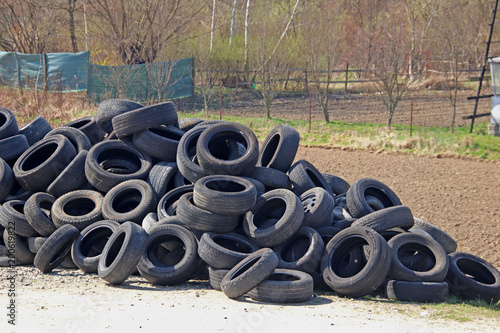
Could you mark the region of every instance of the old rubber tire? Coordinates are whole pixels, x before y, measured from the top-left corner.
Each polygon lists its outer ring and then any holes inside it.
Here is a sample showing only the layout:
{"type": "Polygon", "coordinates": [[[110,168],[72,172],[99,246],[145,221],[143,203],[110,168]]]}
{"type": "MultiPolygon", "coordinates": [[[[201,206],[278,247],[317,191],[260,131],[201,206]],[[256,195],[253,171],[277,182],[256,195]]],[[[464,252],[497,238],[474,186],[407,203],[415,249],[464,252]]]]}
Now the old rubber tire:
{"type": "Polygon", "coordinates": [[[444,281],[448,271],[449,264],[447,254],[440,244],[433,239],[422,235],[411,233],[401,233],[391,238],[388,243],[392,253],[392,261],[389,276],[392,279],[397,280],[421,282],[440,282],[444,281]],[[425,256],[433,259],[434,264],[432,268],[423,270],[418,270],[405,266],[400,260],[402,251],[414,251],[425,256]]]}
{"type": "Polygon", "coordinates": [[[25,136],[20,134],[1,139],[0,140],[0,158],[12,164],[30,147],[28,142],[25,136]]]}
{"type": "Polygon", "coordinates": [[[349,183],[343,179],[337,176],[330,174],[326,173],[322,173],[323,176],[329,185],[334,195],[339,195],[347,192],[350,187],[349,183]]]}
{"type": "Polygon", "coordinates": [[[424,220],[419,218],[414,218],[414,226],[409,231],[416,230],[422,230],[426,232],[434,239],[443,246],[447,253],[451,253],[456,251],[457,247],[457,243],[449,234],[430,223],[424,220]]]}
{"type": "Polygon", "coordinates": [[[150,128],[143,131],[134,133],[133,136],[132,141],[137,150],[143,153],[159,159],[163,161],[167,161],[176,162],[176,155],[179,142],[185,132],[173,126],[159,126],[161,127],[150,128]]]}
{"type": "Polygon", "coordinates": [[[98,125],[96,120],[96,116],[88,116],[73,121],[64,125],[64,127],[70,127],[78,129],[86,135],[90,141],[92,145],[94,145],[103,140],[106,134],[107,133],[100,129],[98,125]]]}
{"type": "Polygon", "coordinates": [[[156,200],[159,201],[166,193],[175,188],[174,183],[174,177],[178,170],[176,162],[173,162],[162,161],[155,164],[151,169],[148,175],[147,179],[148,183],[152,186],[154,191],[156,200]]]}
{"type": "Polygon", "coordinates": [[[208,174],[217,175],[241,175],[250,173],[256,165],[258,159],[259,149],[257,138],[253,132],[247,127],[241,124],[228,122],[216,124],[209,127],[204,130],[199,137],[196,147],[196,155],[200,165],[208,174]],[[229,140],[234,140],[244,145],[246,149],[245,154],[234,159],[230,159],[226,160],[218,158],[212,153],[210,148],[213,143],[222,139],[229,140]]]}
{"type": "Polygon", "coordinates": [[[91,224],[81,231],[77,236],[71,248],[71,256],[73,261],[77,267],[86,273],[98,273],[98,265],[100,257],[107,242],[113,233],[120,225],[119,223],[109,220],[101,220],[91,224]]]}
{"type": "Polygon", "coordinates": [[[219,269],[208,266],[209,279],[209,283],[212,288],[219,291],[222,291],[221,286],[221,282],[224,277],[229,271],[229,269],[219,269]]]}
{"type": "Polygon", "coordinates": [[[346,202],[349,212],[353,216],[351,217],[359,218],[375,211],[376,211],[367,201],[366,197],[371,196],[376,198],[382,202],[385,208],[401,205],[401,201],[393,191],[386,185],[374,179],[368,178],[364,178],[355,182],[349,189],[346,194],[346,202]]]}
{"type": "Polygon", "coordinates": [[[293,236],[298,231],[302,224],[304,216],[304,210],[299,198],[291,190],[281,189],[277,189],[265,193],[259,197],[254,208],[246,214],[243,223],[243,228],[245,233],[253,242],[262,247],[269,246],[276,246],[284,242],[293,236]],[[267,225],[266,221],[270,221],[270,219],[275,219],[273,223],[267,225]]]}
{"type": "Polygon", "coordinates": [[[386,292],[387,298],[402,301],[426,303],[439,303],[448,301],[449,289],[447,282],[424,282],[406,281],[388,280],[386,287],[386,292]]]}
{"type": "Polygon", "coordinates": [[[113,220],[119,223],[130,221],[140,224],[146,215],[156,208],[156,199],[155,201],[153,190],[150,184],[143,180],[135,179],[131,179],[121,183],[112,188],[104,197],[102,207],[102,214],[105,219],[113,220]]]}
{"type": "Polygon", "coordinates": [[[15,116],[12,111],[9,110],[5,108],[0,107],[0,140],[9,137],[13,136],[18,135],[19,131],[18,125],[15,116]]]}
{"type": "Polygon", "coordinates": [[[38,142],[23,153],[17,160],[13,168],[14,175],[21,186],[25,189],[32,192],[45,191],[50,184],[66,167],[73,159],[76,155],[76,151],[68,139],[61,135],[51,135],[38,142]]]}
{"type": "Polygon", "coordinates": [[[277,267],[279,260],[275,253],[270,248],[263,248],[249,255],[232,268],[221,281],[221,288],[225,295],[233,299],[240,297],[254,288],[267,278],[277,267]]]}
{"type": "Polygon", "coordinates": [[[312,164],[307,161],[303,160],[299,160],[293,164],[290,168],[288,172],[289,176],[292,186],[292,191],[299,196],[308,190],[315,187],[320,187],[326,190],[329,195],[334,196],[330,186],[319,171],[312,164]]]}
{"type": "Polygon", "coordinates": [[[41,272],[46,273],[50,272],[60,264],[71,249],[72,243],[79,233],[78,229],[71,225],[64,225],[56,230],[52,235],[50,235],[40,248],[34,259],[34,264],[41,272]]]}
{"type": "Polygon", "coordinates": [[[369,227],[380,233],[381,232],[393,228],[401,228],[407,230],[411,228],[414,224],[414,219],[410,209],[406,206],[399,205],[401,206],[396,206],[384,208],[381,209],[368,214],[358,219],[352,223],[352,226],[362,226],[369,227]]]}
{"type": "Polygon", "coordinates": [[[62,126],[54,129],[47,133],[45,137],[46,138],[57,134],[65,136],[69,140],[78,153],[83,150],[89,151],[92,146],[91,142],[87,135],[77,128],[69,127],[62,126]]]}
{"type": "Polygon", "coordinates": [[[277,303],[300,303],[309,301],[313,296],[313,291],[314,285],[312,276],[305,272],[294,270],[277,268],[272,274],[253,289],[248,292],[248,295],[251,299],[262,302],[277,303]]]}
{"type": "Polygon", "coordinates": [[[257,166],[267,167],[279,170],[283,172],[287,172],[292,164],[299,146],[300,136],[298,131],[289,125],[279,124],[270,131],[266,137],[260,149],[258,163],[257,161],[257,166]]]}
{"type": "Polygon", "coordinates": [[[446,281],[449,285],[451,291],[456,295],[465,299],[481,299],[490,304],[496,304],[500,299],[500,273],[492,264],[481,258],[471,254],[462,252],[455,252],[448,255],[449,259],[449,269],[446,277],[446,281]]]}
{"type": "Polygon", "coordinates": [[[27,244],[28,238],[19,235],[15,233],[13,227],[9,226],[9,227],[4,229],[3,234],[3,239],[9,253],[9,259],[15,258],[16,264],[32,264],[35,256],[35,254],[30,251],[27,244]]]}
{"type": "Polygon", "coordinates": [[[52,129],[51,125],[48,122],[43,116],[38,116],[35,118],[19,130],[19,134],[25,135],[28,142],[30,146],[43,139],[47,133],[49,133],[52,129]]]}
{"type": "Polygon", "coordinates": [[[78,230],[82,230],[91,224],[102,219],[102,205],[103,197],[99,192],[90,190],[77,190],[65,194],[57,199],[52,206],[51,215],[55,226],[59,228],[63,225],[68,224],[75,226],[78,230]]]}
{"type": "Polygon", "coordinates": [[[342,295],[353,297],[360,297],[375,291],[384,281],[390,270],[392,257],[390,249],[383,237],[372,229],[366,227],[359,226],[347,228],[343,230],[334,236],[327,245],[321,263],[325,282],[335,291],[342,295]],[[365,264],[359,271],[348,274],[341,274],[340,270],[345,267],[344,258],[348,255],[356,248],[364,247],[368,245],[370,255],[365,264]]]}
{"type": "Polygon", "coordinates": [[[130,100],[124,99],[108,99],[101,102],[98,107],[96,119],[98,125],[100,129],[109,134],[113,131],[112,120],[114,117],[133,110],[144,107],[144,105],[135,102],[130,100]]]}
{"type": "Polygon", "coordinates": [[[175,124],[178,120],[177,110],[174,103],[170,101],[160,103],[140,108],[118,115],[112,118],[112,123],[113,129],[119,139],[147,129],[164,125],[175,124]]]}
{"type": "Polygon", "coordinates": [[[8,228],[10,223],[14,223],[15,233],[21,236],[26,237],[30,237],[39,236],[39,234],[29,223],[24,213],[25,201],[23,200],[12,200],[4,203],[0,208],[0,223],[4,228],[8,228]]]}
{"type": "Polygon", "coordinates": [[[137,266],[139,273],[147,280],[151,283],[161,285],[174,285],[183,283],[193,277],[198,271],[200,259],[198,255],[198,243],[194,235],[187,229],[179,225],[173,224],[161,224],[152,228],[148,237],[146,243],[142,256],[137,266]],[[167,249],[171,252],[180,251],[179,255],[171,262],[162,262],[156,257],[158,249],[165,249],[162,245],[166,243],[174,247],[167,249]]]}
{"type": "Polygon", "coordinates": [[[50,212],[54,203],[56,198],[48,193],[40,192],[34,194],[28,199],[24,205],[24,214],[28,222],[41,236],[48,237],[57,229],[54,224],[52,220],[50,212]]]}
{"type": "Polygon", "coordinates": [[[211,267],[219,269],[231,269],[239,262],[250,254],[260,249],[259,247],[243,236],[235,233],[226,233],[220,234],[209,232],[205,232],[202,236],[199,244],[198,253],[201,259],[211,267]]]}
{"type": "Polygon", "coordinates": [[[300,197],[301,202],[304,208],[304,218],[303,225],[315,229],[331,225],[333,220],[332,214],[335,207],[335,202],[332,196],[327,191],[320,187],[315,187],[303,193],[300,197]]]}
{"type": "Polygon", "coordinates": [[[151,157],[143,154],[120,140],[111,140],[109,141],[104,141],[93,146],[89,152],[86,160],[85,169],[85,173],[88,180],[94,187],[101,191],[106,192],[118,184],[126,180],[133,179],[146,179],[152,166],[151,157]],[[120,171],[116,172],[115,167],[119,167],[120,171]],[[123,167],[125,165],[128,167],[123,167]]]}
{"type": "Polygon", "coordinates": [[[47,192],[55,197],[59,197],[67,193],[72,191],[77,190],[83,186],[87,181],[85,174],[85,164],[88,153],[86,150],[81,150],[76,156],[68,165],[47,188],[47,192]]]}
{"type": "Polygon", "coordinates": [[[177,203],[181,196],[188,193],[192,193],[195,185],[186,185],[184,186],[175,188],[168,192],[160,199],[158,203],[157,210],[158,219],[160,219],[176,215],[176,209],[177,203]]]}
{"type": "Polygon", "coordinates": [[[254,207],[257,199],[257,191],[251,182],[243,178],[234,176],[222,175],[205,176],[195,183],[193,193],[193,200],[196,206],[214,213],[225,215],[238,215],[246,213],[254,207]]]}
{"type": "Polygon", "coordinates": [[[111,284],[116,285],[122,284],[136,269],[138,263],[143,253],[148,235],[138,224],[131,222],[125,222],[116,229],[110,237],[103,250],[98,265],[98,276],[111,284]]]}
{"type": "Polygon", "coordinates": [[[0,158],[0,202],[3,202],[6,197],[8,196],[12,189],[14,184],[14,178],[13,173],[11,168],[7,163],[7,162],[0,158]]]}

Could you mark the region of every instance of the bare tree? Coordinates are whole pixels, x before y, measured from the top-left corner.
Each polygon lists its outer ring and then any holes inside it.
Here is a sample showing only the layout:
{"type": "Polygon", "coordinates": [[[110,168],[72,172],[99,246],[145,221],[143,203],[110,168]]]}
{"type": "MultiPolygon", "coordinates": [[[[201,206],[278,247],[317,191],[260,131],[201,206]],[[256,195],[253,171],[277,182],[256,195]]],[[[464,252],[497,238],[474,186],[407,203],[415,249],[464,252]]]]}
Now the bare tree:
{"type": "Polygon", "coordinates": [[[174,75],[176,67],[179,61],[172,59],[164,59],[164,62],[150,63],[146,63],[146,69],[148,78],[148,82],[151,87],[156,91],[158,101],[162,101],[166,96],[164,95],[172,95],[176,92],[172,90],[175,85],[182,76],[183,75],[174,75]]]}
{"type": "Polygon", "coordinates": [[[305,29],[307,44],[307,66],[308,76],[311,80],[308,89],[311,87],[324,115],[325,122],[329,123],[329,115],[328,108],[331,82],[333,81],[332,71],[339,59],[338,50],[338,46],[342,37],[342,28],[341,21],[333,18],[340,13],[338,6],[331,6],[325,2],[317,6],[310,6],[309,18],[314,16],[315,20],[309,19],[310,24],[305,29]]]}
{"type": "Polygon", "coordinates": [[[0,47],[8,51],[16,51],[31,54],[46,52],[47,46],[53,47],[57,29],[59,14],[43,0],[13,0],[11,1],[1,1],[0,4],[0,34],[0,47]]]}
{"type": "Polygon", "coordinates": [[[154,61],[170,41],[174,39],[186,26],[204,7],[208,0],[201,2],[193,0],[161,0],[139,1],[111,0],[89,0],[90,5],[94,8],[97,21],[93,26],[98,30],[94,32],[100,36],[106,44],[112,45],[125,64],[136,64],[154,61]]]}
{"type": "Polygon", "coordinates": [[[375,87],[378,91],[381,99],[388,112],[388,117],[387,124],[389,131],[391,128],[392,120],[398,104],[412,87],[415,82],[410,76],[406,74],[407,64],[406,59],[410,48],[407,44],[408,37],[405,28],[401,21],[396,19],[396,12],[392,16],[395,20],[386,20],[388,26],[384,27],[383,39],[381,38],[375,49],[373,60],[374,65],[373,72],[375,79],[373,82],[375,87]]]}

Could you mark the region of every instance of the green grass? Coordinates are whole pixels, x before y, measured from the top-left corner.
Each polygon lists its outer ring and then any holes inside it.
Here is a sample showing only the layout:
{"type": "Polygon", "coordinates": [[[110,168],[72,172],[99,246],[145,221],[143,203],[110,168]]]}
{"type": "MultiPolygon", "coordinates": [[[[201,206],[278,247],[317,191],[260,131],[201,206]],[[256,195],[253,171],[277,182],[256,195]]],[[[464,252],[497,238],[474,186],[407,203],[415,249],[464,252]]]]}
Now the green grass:
{"type": "MultiPolygon", "coordinates": [[[[268,132],[275,126],[282,123],[287,124],[295,128],[300,132],[302,145],[314,146],[363,149],[376,151],[380,150],[441,157],[467,157],[483,159],[493,161],[500,161],[500,138],[488,134],[487,123],[479,123],[475,125],[473,133],[469,134],[469,127],[457,127],[453,134],[448,127],[413,127],[411,137],[409,125],[393,125],[390,132],[385,124],[350,123],[334,121],[327,124],[321,121],[313,121],[309,131],[309,122],[301,120],[288,120],[276,118],[271,119],[252,117],[243,117],[225,116],[223,120],[236,122],[246,125],[252,129],[260,141],[264,139],[268,132]]],[[[204,113],[199,113],[179,116],[204,118],[204,113]]],[[[216,115],[209,119],[219,119],[216,115]]]]}

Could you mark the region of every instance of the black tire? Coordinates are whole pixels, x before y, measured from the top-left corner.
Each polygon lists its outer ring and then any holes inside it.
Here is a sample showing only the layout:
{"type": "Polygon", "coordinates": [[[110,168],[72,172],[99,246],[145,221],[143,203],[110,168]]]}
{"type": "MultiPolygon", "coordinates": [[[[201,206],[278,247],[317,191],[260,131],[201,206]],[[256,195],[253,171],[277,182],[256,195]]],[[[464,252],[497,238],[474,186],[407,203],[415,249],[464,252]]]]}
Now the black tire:
{"type": "Polygon", "coordinates": [[[370,206],[366,199],[367,196],[371,196],[380,200],[383,204],[385,208],[401,205],[401,201],[389,187],[382,183],[376,180],[368,178],[364,178],[355,182],[349,189],[346,194],[346,203],[349,211],[352,217],[359,218],[377,210],[370,206]]]}
{"type": "Polygon", "coordinates": [[[116,285],[122,284],[136,269],[138,263],[144,251],[148,235],[140,226],[132,222],[125,222],[116,229],[111,236],[103,249],[98,265],[98,276],[111,284],[116,285]]]}
{"type": "Polygon", "coordinates": [[[383,237],[372,229],[365,227],[360,226],[356,227],[351,227],[343,230],[333,237],[327,245],[321,263],[323,274],[325,281],[333,290],[342,295],[353,297],[359,297],[371,293],[381,286],[389,272],[392,258],[390,249],[383,237]],[[353,250],[364,246],[368,246],[370,255],[365,264],[358,271],[341,274],[341,270],[345,268],[345,258],[351,254],[353,250]]]}
{"type": "Polygon", "coordinates": [[[204,130],[199,137],[196,147],[196,156],[201,167],[209,174],[220,175],[241,175],[250,173],[256,165],[258,159],[259,149],[257,138],[253,132],[247,127],[240,124],[227,122],[216,124],[209,127],[204,130]],[[229,140],[233,140],[244,145],[246,149],[245,155],[239,157],[239,150],[236,158],[227,160],[218,158],[212,154],[211,149],[212,144],[222,139],[229,140]]]}
{"type": "Polygon", "coordinates": [[[363,216],[352,223],[352,226],[363,226],[371,228],[378,232],[381,232],[393,228],[401,228],[407,230],[411,228],[414,223],[414,219],[410,209],[406,206],[399,205],[401,206],[396,206],[384,208],[373,212],[363,216]]]}
{"type": "Polygon", "coordinates": [[[10,110],[3,108],[0,107],[0,140],[9,137],[13,136],[18,135],[19,131],[18,125],[14,114],[10,110]]]}
{"type": "Polygon", "coordinates": [[[422,282],[440,282],[444,281],[448,271],[449,264],[447,254],[440,244],[431,238],[412,233],[402,233],[391,238],[388,243],[392,253],[392,259],[391,268],[389,274],[389,278],[396,280],[422,282]],[[402,253],[405,252],[417,252],[425,257],[434,258],[433,268],[420,270],[418,268],[405,266],[401,261],[402,253]]]}
{"type": "Polygon", "coordinates": [[[320,187],[315,187],[309,190],[308,190],[301,195],[300,199],[304,209],[304,216],[303,225],[315,229],[328,226],[332,224],[333,218],[332,214],[335,207],[335,202],[332,196],[327,191],[320,187]]]}
{"type": "Polygon", "coordinates": [[[71,248],[71,256],[73,261],[77,267],[86,273],[98,273],[98,265],[100,257],[107,242],[116,229],[121,225],[115,221],[107,220],[101,220],[91,224],[81,231],[77,236],[71,248]]]}
{"type": "Polygon", "coordinates": [[[179,128],[184,131],[186,132],[190,130],[196,126],[204,121],[203,119],[195,118],[181,118],[183,119],[179,119],[179,128]]]}
{"type": "Polygon", "coordinates": [[[35,256],[34,260],[34,264],[41,272],[46,273],[50,272],[60,264],[71,249],[74,240],[80,232],[73,225],[64,225],[56,230],[43,244],[35,256]]]}
{"type": "Polygon", "coordinates": [[[286,269],[281,269],[277,268],[271,275],[252,290],[248,292],[248,296],[254,300],[262,302],[277,303],[300,303],[309,301],[313,296],[314,286],[313,279],[310,274],[301,271],[286,269]]]}
{"type": "Polygon", "coordinates": [[[163,224],[153,227],[147,239],[145,248],[137,267],[140,274],[151,283],[162,285],[174,285],[182,283],[190,279],[197,273],[200,262],[198,255],[198,243],[194,235],[188,230],[180,225],[172,224],[163,224]],[[166,249],[161,245],[166,242],[169,246],[169,252],[173,252],[180,251],[180,256],[176,255],[176,259],[171,262],[162,262],[157,258],[159,249],[166,249]]]}
{"type": "Polygon", "coordinates": [[[438,303],[447,301],[449,293],[449,288],[447,282],[417,282],[389,280],[386,286],[386,292],[387,298],[401,301],[405,301],[427,303],[438,303]]]}
{"type": "Polygon", "coordinates": [[[179,199],[176,208],[176,216],[182,221],[184,225],[190,228],[206,232],[209,231],[223,233],[233,231],[237,227],[239,220],[239,216],[235,215],[225,215],[214,213],[196,206],[193,201],[193,193],[185,193],[179,199]]]}
{"type": "Polygon", "coordinates": [[[8,250],[9,254],[9,259],[10,263],[14,257],[15,264],[32,264],[34,260],[35,254],[30,251],[28,247],[28,238],[20,236],[15,233],[13,228],[5,228],[3,234],[3,240],[8,250]]]}
{"type": "Polygon", "coordinates": [[[42,192],[39,192],[34,194],[28,199],[24,205],[24,214],[28,222],[34,230],[35,230],[42,236],[47,237],[51,235],[57,229],[54,224],[51,218],[51,210],[56,198],[50,194],[42,192]]]}
{"type": "Polygon", "coordinates": [[[455,252],[448,255],[449,259],[449,268],[446,280],[451,291],[456,295],[465,299],[481,299],[490,304],[496,304],[500,299],[500,273],[492,264],[481,258],[471,254],[462,252],[455,252]]]}
{"type": "Polygon", "coordinates": [[[27,240],[28,248],[32,253],[36,254],[48,238],[49,237],[29,237],[27,240]]]}
{"type": "Polygon", "coordinates": [[[113,220],[119,223],[130,221],[134,222],[140,225],[145,216],[156,208],[156,202],[153,190],[150,184],[143,180],[133,179],[122,182],[111,189],[104,197],[102,207],[102,214],[105,219],[113,220]]]}
{"type": "Polygon", "coordinates": [[[279,258],[279,268],[299,270],[306,272],[311,272],[315,271],[319,264],[325,247],[325,245],[319,233],[310,227],[301,227],[289,240],[273,249],[279,258]]]}
{"type": "Polygon", "coordinates": [[[23,200],[12,200],[4,203],[0,208],[0,223],[4,228],[8,228],[13,222],[15,233],[24,237],[30,237],[39,236],[39,234],[29,223],[24,213],[25,201],[23,200]]]}
{"type": "Polygon", "coordinates": [[[61,135],[52,135],[38,142],[23,153],[17,160],[13,168],[13,172],[20,185],[25,189],[32,192],[45,191],[50,184],[64,169],[73,159],[76,155],[76,151],[68,139],[61,135]]]}
{"type": "Polygon", "coordinates": [[[199,179],[209,174],[198,164],[193,160],[193,155],[197,155],[196,154],[196,148],[199,138],[202,133],[209,126],[197,126],[192,129],[186,132],[180,140],[178,146],[176,157],[177,165],[179,169],[183,176],[194,183],[199,179]],[[194,154],[192,152],[194,149],[194,154]]]}
{"type": "Polygon", "coordinates": [[[127,112],[140,108],[144,107],[143,105],[126,99],[107,99],[99,104],[96,118],[97,124],[101,130],[109,134],[113,131],[112,119],[116,116],[120,115],[127,112]]]}
{"type": "Polygon", "coordinates": [[[188,193],[192,193],[195,185],[186,185],[184,186],[175,188],[168,192],[159,200],[157,210],[158,219],[162,219],[168,217],[176,215],[176,209],[177,203],[181,196],[188,193]]]}
{"type": "Polygon", "coordinates": [[[219,291],[222,291],[221,286],[221,282],[224,277],[229,271],[229,269],[217,269],[209,266],[208,268],[209,278],[209,283],[212,288],[219,291]]]}
{"type": "Polygon", "coordinates": [[[286,241],[295,234],[302,224],[304,216],[304,210],[299,198],[291,191],[284,189],[277,189],[265,193],[258,199],[254,208],[245,215],[243,226],[245,234],[254,242],[261,247],[270,246],[276,246],[286,241]],[[270,225],[265,225],[263,223],[271,219],[278,219],[270,225]]]}
{"type": "Polygon", "coordinates": [[[329,185],[334,195],[340,195],[347,192],[350,187],[349,183],[343,179],[337,176],[330,174],[326,173],[322,173],[322,175],[325,179],[329,185]]]}
{"type": "Polygon", "coordinates": [[[112,126],[118,138],[122,138],[147,129],[176,123],[178,120],[177,111],[174,103],[170,101],[157,104],[136,109],[116,116],[112,118],[112,126]]]}
{"type": "Polygon", "coordinates": [[[414,226],[409,231],[416,230],[422,230],[426,232],[434,239],[444,248],[447,253],[452,253],[456,251],[457,247],[457,243],[449,234],[430,223],[424,220],[419,218],[414,218],[414,226]]]}
{"type": "Polygon", "coordinates": [[[342,230],[342,229],[332,226],[328,226],[326,227],[322,227],[315,230],[320,234],[320,235],[322,239],[325,246],[326,246],[331,239],[342,230]]]}
{"type": "Polygon", "coordinates": [[[62,135],[68,139],[71,143],[77,152],[84,150],[89,151],[93,145],[87,135],[77,128],[63,126],[52,130],[46,134],[45,138],[52,136],[57,134],[62,135]]]}
{"type": "Polygon", "coordinates": [[[88,153],[86,150],[81,150],[76,156],[68,165],[47,188],[47,192],[55,197],[59,197],[67,193],[72,191],[77,190],[87,182],[87,179],[85,175],[85,164],[88,153]]]}
{"type": "Polygon", "coordinates": [[[175,188],[174,183],[174,177],[178,170],[176,162],[161,161],[153,166],[150,171],[147,178],[148,182],[152,187],[158,202],[166,193],[175,188]]]}
{"type": "Polygon", "coordinates": [[[279,260],[275,253],[270,248],[263,248],[249,255],[232,268],[224,277],[221,282],[221,289],[228,297],[234,299],[240,297],[254,288],[267,278],[277,268],[279,260]]]}
{"type": "Polygon", "coordinates": [[[58,228],[66,224],[70,224],[74,226],[79,230],[82,230],[91,224],[102,219],[102,203],[103,199],[102,195],[98,192],[90,190],[78,190],[67,193],[56,200],[52,207],[51,214],[54,225],[58,228]]]}
{"type": "Polygon", "coordinates": [[[334,195],[332,191],[330,186],[319,171],[310,163],[304,160],[299,160],[293,164],[290,168],[288,172],[294,193],[299,196],[303,193],[312,188],[316,187],[320,187],[324,189],[333,197],[334,195]]]}
{"type": "Polygon", "coordinates": [[[273,128],[266,137],[260,149],[258,163],[257,161],[257,166],[267,167],[279,170],[283,172],[287,172],[292,164],[299,146],[300,136],[297,130],[290,126],[284,124],[280,124],[273,128]]]}
{"type": "Polygon", "coordinates": [[[195,183],[193,193],[193,200],[196,206],[214,213],[225,215],[238,215],[246,213],[254,207],[257,199],[257,191],[251,182],[241,177],[222,175],[216,175],[214,176],[207,176],[200,179],[195,183]]]}
{"type": "Polygon", "coordinates": [[[107,133],[100,129],[98,125],[96,120],[96,116],[89,116],[87,117],[81,118],[64,125],[66,127],[70,127],[78,129],[86,135],[90,141],[92,145],[94,145],[103,140],[106,134],[107,133]]]}
{"type": "Polygon", "coordinates": [[[179,142],[185,132],[173,126],[161,126],[159,127],[151,128],[143,131],[134,133],[132,141],[137,150],[143,153],[159,159],[163,161],[167,161],[176,162],[176,155],[179,142]]]}
{"type": "Polygon", "coordinates": [[[218,234],[210,232],[206,232],[202,236],[199,244],[198,253],[201,259],[211,267],[219,269],[231,269],[239,262],[255,251],[259,250],[259,247],[243,236],[233,233],[218,234]]]}
{"type": "Polygon", "coordinates": [[[252,178],[259,181],[265,185],[267,191],[274,189],[282,188],[292,190],[292,185],[289,178],[287,174],[279,170],[270,168],[260,167],[255,167],[252,172],[246,175],[247,177],[252,178]]]}
{"type": "Polygon", "coordinates": [[[12,170],[8,164],[7,163],[7,162],[0,158],[0,203],[4,201],[4,199],[8,196],[12,189],[14,184],[14,178],[12,170]]]}
{"type": "Polygon", "coordinates": [[[177,170],[177,171],[174,176],[173,183],[174,181],[174,187],[179,187],[193,184],[193,183],[183,176],[181,172],[177,170]]]}
{"type": "Polygon", "coordinates": [[[109,141],[104,141],[92,147],[87,156],[85,167],[85,173],[88,180],[94,187],[101,191],[106,192],[118,184],[126,180],[133,179],[146,179],[152,166],[152,162],[150,157],[139,152],[135,149],[123,142],[118,140],[111,140],[109,141]],[[132,169],[122,166],[125,161],[132,169]],[[117,165],[119,170],[114,170],[117,165]]]}
{"type": "Polygon", "coordinates": [[[48,122],[43,116],[38,116],[35,118],[26,125],[19,130],[19,134],[25,135],[28,142],[30,146],[43,139],[52,129],[51,125],[48,122]]]}
{"type": "Polygon", "coordinates": [[[16,161],[23,153],[29,149],[29,144],[25,136],[21,134],[13,136],[11,136],[0,140],[0,158],[7,162],[12,163],[16,161]]]}

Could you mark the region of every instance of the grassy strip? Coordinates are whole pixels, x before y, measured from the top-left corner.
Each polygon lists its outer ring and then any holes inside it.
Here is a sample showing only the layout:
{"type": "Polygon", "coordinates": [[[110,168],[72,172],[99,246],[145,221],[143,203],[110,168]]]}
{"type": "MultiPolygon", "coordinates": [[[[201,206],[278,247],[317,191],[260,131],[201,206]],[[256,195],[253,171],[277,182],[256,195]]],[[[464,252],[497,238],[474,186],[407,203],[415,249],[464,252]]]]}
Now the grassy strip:
{"type": "MultiPolygon", "coordinates": [[[[390,132],[385,124],[350,123],[334,121],[329,123],[314,120],[309,131],[309,122],[301,120],[289,120],[274,118],[270,119],[262,118],[225,116],[223,120],[241,123],[251,128],[260,140],[264,139],[270,129],[279,124],[284,123],[296,128],[301,133],[301,144],[312,146],[345,148],[345,147],[362,149],[391,151],[441,157],[471,157],[494,161],[500,161],[500,137],[488,136],[487,123],[480,123],[475,125],[473,134],[469,134],[469,127],[458,127],[453,134],[448,127],[413,127],[412,136],[410,136],[410,126],[397,124],[393,126],[390,132]]],[[[203,113],[193,114],[180,114],[180,117],[197,117],[206,119],[203,113]]],[[[219,119],[214,116],[209,119],[219,119]]]]}

